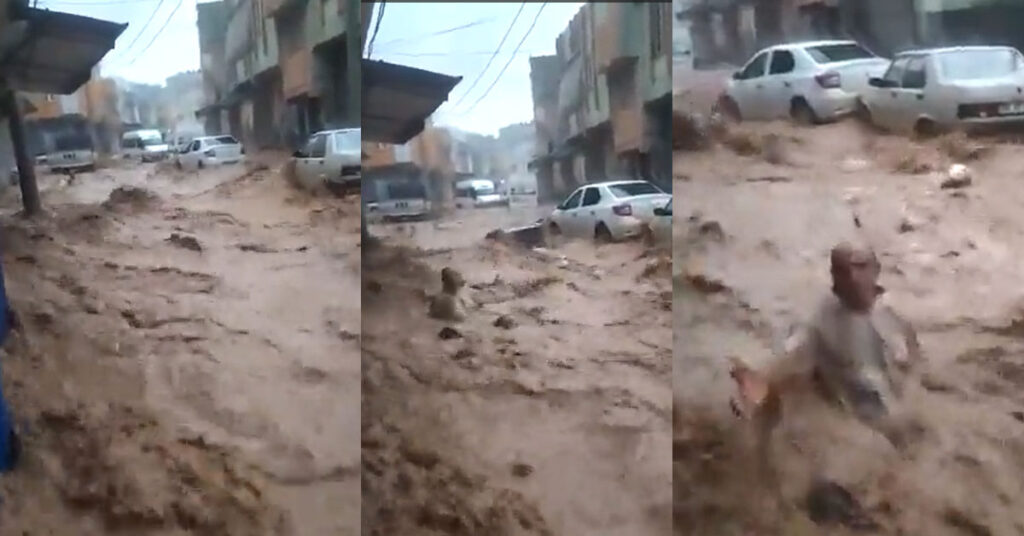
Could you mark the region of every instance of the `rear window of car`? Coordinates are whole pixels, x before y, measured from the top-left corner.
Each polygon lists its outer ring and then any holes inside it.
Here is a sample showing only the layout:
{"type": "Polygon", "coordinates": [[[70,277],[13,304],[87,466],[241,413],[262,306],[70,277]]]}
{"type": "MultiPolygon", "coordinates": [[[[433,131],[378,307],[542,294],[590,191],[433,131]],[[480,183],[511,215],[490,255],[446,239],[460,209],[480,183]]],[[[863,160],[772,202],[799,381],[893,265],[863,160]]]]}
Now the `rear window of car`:
{"type": "Polygon", "coordinates": [[[664,193],[652,184],[648,182],[639,181],[637,182],[621,183],[608,186],[608,188],[616,198],[620,198],[637,196],[664,193]]]}
{"type": "Polygon", "coordinates": [[[1011,75],[1020,69],[1023,61],[1020,54],[1013,50],[1001,49],[994,50],[966,50],[946,52],[937,54],[939,68],[944,78],[952,80],[967,80],[995,78],[1011,75]]]}
{"type": "Polygon", "coordinates": [[[847,43],[845,44],[836,44],[815,46],[806,48],[808,53],[816,63],[821,64],[854,60],[875,58],[876,56],[869,51],[858,44],[854,43],[847,43]]]}
{"type": "Polygon", "coordinates": [[[425,199],[427,193],[423,183],[411,181],[409,182],[398,182],[387,184],[388,198],[394,200],[400,200],[425,199]]]}
{"type": "Polygon", "coordinates": [[[237,140],[231,136],[220,136],[208,141],[209,144],[232,145],[238,144],[237,140]]]}

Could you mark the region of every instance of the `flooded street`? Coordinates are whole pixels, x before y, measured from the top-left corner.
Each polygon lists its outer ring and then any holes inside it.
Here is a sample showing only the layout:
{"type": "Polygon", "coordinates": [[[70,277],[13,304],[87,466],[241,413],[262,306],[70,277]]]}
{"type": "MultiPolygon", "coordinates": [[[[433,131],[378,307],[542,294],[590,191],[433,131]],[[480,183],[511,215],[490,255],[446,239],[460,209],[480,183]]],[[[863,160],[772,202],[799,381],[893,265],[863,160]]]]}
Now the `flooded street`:
{"type": "MultiPolygon", "coordinates": [[[[808,520],[799,475],[806,475],[809,456],[830,456],[839,482],[861,502],[885,534],[1009,535],[1024,532],[1024,411],[1021,324],[1024,319],[1024,272],[1017,252],[1024,248],[1024,190],[1020,187],[1021,146],[1002,141],[949,136],[922,142],[869,132],[849,122],[806,129],[783,123],[734,126],[721,144],[704,152],[676,153],[674,255],[674,391],[680,415],[673,437],[676,534],[819,534],[821,529],[808,520]],[[751,478],[751,438],[744,425],[729,412],[729,398],[734,392],[727,358],[737,357],[756,367],[766,363],[796,323],[804,319],[817,299],[829,292],[828,250],[838,242],[858,238],[868,241],[880,255],[885,299],[917,327],[927,362],[924,373],[906,395],[919,433],[903,457],[859,423],[835,420],[827,427],[809,413],[793,412],[775,442],[775,459],[783,475],[783,501],[777,505],[766,499],[766,483],[751,478]],[[966,163],[974,173],[971,186],[945,184],[950,163],[966,163]]],[[[846,529],[834,528],[828,534],[847,534],[846,529]]]]}
{"type": "Polygon", "coordinates": [[[39,177],[47,214],[31,222],[13,214],[20,208],[16,188],[3,194],[4,262],[8,292],[23,329],[8,343],[3,360],[5,388],[26,443],[25,466],[3,480],[2,532],[44,534],[357,534],[359,514],[358,464],[360,287],[359,208],[357,200],[319,199],[293,190],[278,172],[284,158],[261,154],[253,164],[185,173],[166,165],[120,165],[68,180],[51,174],[39,177]]]}
{"type": "Polygon", "coordinates": [[[554,249],[532,249],[483,239],[494,228],[530,224],[551,208],[521,207],[462,211],[442,221],[373,226],[372,232],[382,237],[382,246],[364,256],[363,365],[363,533],[376,535],[663,534],[671,533],[670,438],[671,313],[668,258],[635,242],[597,247],[589,243],[570,243],[554,249]],[[428,301],[440,291],[440,271],[446,266],[460,271],[466,280],[467,317],[462,323],[428,317],[428,301]]]}

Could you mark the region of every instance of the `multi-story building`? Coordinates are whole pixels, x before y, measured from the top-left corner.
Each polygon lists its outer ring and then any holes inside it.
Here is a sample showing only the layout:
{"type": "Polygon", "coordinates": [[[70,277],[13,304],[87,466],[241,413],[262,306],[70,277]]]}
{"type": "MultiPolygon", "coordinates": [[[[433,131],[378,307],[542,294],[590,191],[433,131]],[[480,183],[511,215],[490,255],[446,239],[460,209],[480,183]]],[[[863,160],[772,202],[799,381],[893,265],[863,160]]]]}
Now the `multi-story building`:
{"type": "Polygon", "coordinates": [[[551,201],[582,183],[601,179],[631,177],[652,180],[667,189],[671,189],[671,5],[662,3],[589,3],[584,5],[557,40],[557,55],[553,58],[531,58],[531,64],[538,151],[534,164],[538,180],[538,194],[541,201],[551,201]]]}
{"type": "Polygon", "coordinates": [[[312,132],[325,128],[358,123],[358,110],[347,110],[344,98],[346,91],[346,59],[344,43],[344,5],[352,3],[344,0],[225,0],[209,4],[200,4],[199,23],[206,105],[203,111],[208,123],[219,123],[245,142],[264,147],[301,144],[312,132]],[[214,24],[223,19],[223,23],[219,28],[214,24]]]}

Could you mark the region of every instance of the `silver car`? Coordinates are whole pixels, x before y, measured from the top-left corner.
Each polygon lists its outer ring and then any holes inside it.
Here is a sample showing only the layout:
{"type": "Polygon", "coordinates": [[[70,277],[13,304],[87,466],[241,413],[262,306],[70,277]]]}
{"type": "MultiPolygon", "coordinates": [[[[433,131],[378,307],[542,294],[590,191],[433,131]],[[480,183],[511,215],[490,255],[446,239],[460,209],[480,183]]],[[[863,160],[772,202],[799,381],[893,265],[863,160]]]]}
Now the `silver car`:
{"type": "Polygon", "coordinates": [[[358,192],[361,184],[361,128],[349,128],[321,131],[312,135],[304,147],[293,154],[296,177],[305,188],[314,189],[324,186],[339,195],[349,192],[358,192]]]}
{"type": "Polygon", "coordinates": [[[906,51],[897,55],[883,76],[871,79],[869,89],[863,95],[864,114],[873,124],[891,131],[931,135],[943,129],[962,127],[969,128],[995,124],[1024,123],[1024,58],[1018,50],[1003,46],[973,46],[906,51]]]}
{"type": "Polygon", "coordinates": [[[789,117],[803,123],[815,123],[839,118],[856,112],[857,97],[867,85],[870,77],[881,75],[889,61],[878,57],[854,41],[833,40],[801,42],[777,45],[761,50],[740,70],[734,73],[718,103],[718,110],[733,120],[769,120],[789,117]]]}

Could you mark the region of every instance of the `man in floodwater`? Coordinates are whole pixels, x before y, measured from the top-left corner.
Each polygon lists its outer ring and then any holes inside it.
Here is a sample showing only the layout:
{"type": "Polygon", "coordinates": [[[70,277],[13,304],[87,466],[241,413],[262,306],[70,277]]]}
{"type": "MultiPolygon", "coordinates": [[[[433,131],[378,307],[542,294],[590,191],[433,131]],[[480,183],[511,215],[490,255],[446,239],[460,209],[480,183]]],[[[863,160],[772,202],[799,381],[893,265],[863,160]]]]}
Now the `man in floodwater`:
{"type": "MultiPolygon", "coordinates": [[[[774,473],[774,464],[769,449],[772,432],[782,420],[783,399],[802,391],[810,394],[810,400],[821,401],[846,413],[883,435],[898,450],[906,445],[911,421],[906,419],[900,402],[914,366],[920,359],[920,348],[913,328],[888,307],[878,301],[884,290],[878,283],[881,264],[869,248],[842,243],[831,250],[832,291],[815,311],[806,326],[788,341],[785,355],[765,371],[756,371],[737,361],[730,372],[738,386],[739,396],[733,400],[733,409],[739,416],[749,418],[756,424],[759,457],[770,478],[774,473]]],[[[823,499],[825,503],[853,501],[845,490],[824,478],[829,468],[810,461],[813,482],[807,499],[812,502],[820,492],[834,497],[823,499]]],[[[850,510],[860,509],[851,502],[850,510]]]]}
{"type": "MultiPolygon", "coordinates": [[[[1,387],[0,388],[0,472],[6,472],[14,469],[19,460],[21,452],[21,442],[14,428],[1,387]]],[[[0,347],[4,344],[11,329],[14,317],[8,302],[3,277],[2,267],[0,267],[0,347]]]]}

